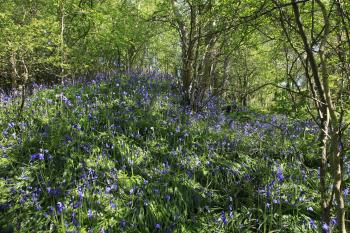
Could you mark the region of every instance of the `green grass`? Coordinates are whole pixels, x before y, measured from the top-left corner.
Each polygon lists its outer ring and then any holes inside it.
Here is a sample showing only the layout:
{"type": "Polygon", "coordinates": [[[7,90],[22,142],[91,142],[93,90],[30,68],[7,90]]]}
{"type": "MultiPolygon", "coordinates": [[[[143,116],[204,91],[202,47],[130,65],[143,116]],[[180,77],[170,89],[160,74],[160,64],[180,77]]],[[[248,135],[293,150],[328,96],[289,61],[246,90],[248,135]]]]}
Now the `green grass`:
{"type": "MultiPolygon", "coordinates": [[[[15,100],[8,104],[2,103],[0,115],[0,157],[1,231],[28,232],[101,232],[164,232],[319,232],[320,219],[317,165],[318,159],[315,128],[310,122],[290,119],[282,115],[265,114],[249,111],[227,114],[222,112],[220,104],[201,113],[191,113],[179,105],[179,96],[173,89],[169,80],[141,75],[136,77],[115,77],[99,82],[41,90],[27,100],[22,120],[18,120],[15,100]],[[30,158],[37,153],[44,154],[44,160],[30,158]],[[310,219],[315,220],[318,228],[312,229],[310,219]],[[58,205],[59,201],[65,206],[61,213],[58,205]],[[62,94],[70,101],[64,101],[62,94]]],[[[349,184],[348,172],[345,178],[349,184]]]]}

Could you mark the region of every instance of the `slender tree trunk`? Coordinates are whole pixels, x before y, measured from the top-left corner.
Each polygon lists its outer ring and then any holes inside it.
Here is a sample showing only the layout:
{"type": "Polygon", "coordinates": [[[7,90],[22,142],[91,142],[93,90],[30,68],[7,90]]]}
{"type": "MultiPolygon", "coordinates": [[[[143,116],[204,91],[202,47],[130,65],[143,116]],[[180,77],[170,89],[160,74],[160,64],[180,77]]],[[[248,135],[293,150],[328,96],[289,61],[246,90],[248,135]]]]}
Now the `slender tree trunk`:
{"type": "Polygon", "coordinates": [[[199,37],[198,16],[198,5],[195,1],[191,2],[187,2],[189,6],[189,12],[190,16],[189,21],[189,25],[187,26],[175,3],[178,1],[174,0],[170,0],[175,18],[175,21],[177,25],[177,29],[179,33],[181,39],[182,59],[182,75],[181,75],[183,94],[183,99],[185,103],[193,107],[194,101],[195,100],[194,83],[196,76],[196,54],[199,37]]]}
{"type": "Polygon", "coordinates": [[[11,86],[12,90],[15,90],[17,87],[17,75],[18,77],[17,70],[17,63],[16,54],[17,53],[13,52],[11,54],[10,60],[12,68],[11,79],[11,86]]]}
{"type": "Polygon", "coordinates": [[[332,140],[331,149],[330,153],[331,153],[333,158],[332,165],[333,174],[334,180],[333,188],[337,205],[337,210],[338,228],[339,232],[344,233],[346,233],[345,210],[345,205],[342,191],[343,181],[343,166],[341,149],[339,137],[340,132],[336,130],[334,130],[331,136],[332,140]]]}
{"type": "Polygon", "coordinates": [[[64,84],[65,70],[65,41],[64,37],[65,29],[65,2],[66,1],[62,0],[60,2],[60,26],[61,28],[60,37],[61,63],[61,81],[62,85],[64,84]]]}
{"type": "Polygon", "coordinates": [[[203,66],[202,64],[203,70],[201,76],[201,84],[200,86],[202,94],[202,100],[206,98],[207,97],[210,86],[211,85],[214,59],[214,56],[213,56],[216,39],[215,37],[208,37],[206,41],[206,47],[203,59],[203,66]]]}
{"type": "MultiPolygon", "coordinates": [[[[329,127],[329,113],[328,109],[326,105],[326,101],[324,93],[324,88],[322,85],[319,74],[318,68],[314,54],[311,48],[306,35],[301,19],[299,11],[299,7],[296,1],[292,0],[293,11],[295,17],[295,21],[298,28],[298,32],[301,38],[304,45],[304,49],[307,55],[307,62],[310,64],[311,70],[315,84],[315,88],[317,92],[320,102],[318,111],[321,123],[321,129],[319,138],[322,152],[321,154],[320,177],[321,206],[322,210],[322,221],[328,225],[330,221],[330,202],[328,198],[327,191],[327,183],[326,179],[327,175],[327,168],[328,154],[327,147],[328,143],[329,127]]],[[[324,232],[328,232],[325,229],[324,232]]]]}
{"type": "Polygon", "coordinates": [[[188,48],[185,52],[185,55],[182,62],[183,63],[182,80],[183,85],[184,99],[187,105],[192,103],[192,95],[191,97],[192,91],[192,84],[194,71],[193,67],[194,53],[194,49],[192,44],[190,44],[188,48]]]}
{"type": "MultiPolygon", "coordinates": [[[[318,109],[322,127],[320,136],[322,153],[320,172],[320,186],[321,196],[322,218],[323,222],[329,225],[330,221],[330,212],[334,194],[337,203],[336,208],[338,224],[338,229],[340,233],[346,233],[344,200],[342,192],[343,174],[343,167],[341,155],[339,148],[339,141],[338,120],[334,108],[331,94],[329,84],[326,57],[324,52],[324,48],[327,42],[327,38],[329,33],[329,16],[324,3],[319,0],[314,0],[320,8],[322,13],[325,26],[321,36],[318,55],[319,55],[320,64],[318,65],[316,61],[315,55],[307,38],[301,19],[298,5],[296,0],[292,0],[293,10],[298,31],[304,45],[304,49],[307,55],[308,61],[310,65],[313,79],[320,103],[316,105],[318,109]],[[329,197],[326,191],[328,191],[326,178],[327,174],[327,161],[331,162],[331,173],[333,181],[333,188],[332,193],[329,197]]],[[[329,230],[323,229],[324,233],[329,230]]]]}
{"type": "Polygon", "coordinates": [[[320,0],[316,0],[316,2],[319,6],[323,15],[324,23],[324,36],[322,37],[319,54],[320,58],[320,62],[321,72],[327,108],[329,112],[331,122],[330,143],[330,155],[332,159],[333,186],[333,191],[335,195],[336,203],[337,203],[336,208],[338,223],[338,230],[342,233],[346,233],[345,210],[343,195],[342,191],[343,181],[343,164],[342,160],[339,146],[340,142],[339,140],[341,131],[338,128],[338,118],[335,112],[334,104],[332,99],[331,92],[329,86],[328,74],[327,65],[327,59],[325,53],[323,49],[327,42],[326,40],[329,33],[329,22],[328,13],[326,9],[324,4],[320,0]]]}
{"type": "MultiPolygon", "coordinates": [[[[223,68],[223,77],[221,85],[223,88],[227,85],[227,81],[229,77],[230,63],[230,59],[229,55],[226,55],[224,59],[223,68]]],[[[214,90],[214,94],[215,96],[217,91],[215,88],[214,90]]],[[[226,95],[226,91],[224,94],[226,95]]]]}
{"type": "Polygon", "coordinates": [[[330,198],[327,193],[328,193],[327,176],[328,154],[327,146],[328,144],[328,137],[329,131],[328,133],[329,125],[329,118],[327,114],[326,116],[322,117],[321,120],[321,130],[319,138],[319,141],[321,149],[321,154],[320,175],[320,186],[322,214],[322,222],[327,224],[328,226],[330,222],[330,217],[331,203],[330,198]]]}
{"type": "Polygon", "coordinates": [[[23,70],[24,70],[22,76],[23,80],[21,94],[21,101],[19,109],[19,116],[21,119],[22,115],[24,109],[24,106],[26,98],[26,94],[27,85],[29,77],[29,72],[25,62],[23,58],[22,60],[23,70]]]}

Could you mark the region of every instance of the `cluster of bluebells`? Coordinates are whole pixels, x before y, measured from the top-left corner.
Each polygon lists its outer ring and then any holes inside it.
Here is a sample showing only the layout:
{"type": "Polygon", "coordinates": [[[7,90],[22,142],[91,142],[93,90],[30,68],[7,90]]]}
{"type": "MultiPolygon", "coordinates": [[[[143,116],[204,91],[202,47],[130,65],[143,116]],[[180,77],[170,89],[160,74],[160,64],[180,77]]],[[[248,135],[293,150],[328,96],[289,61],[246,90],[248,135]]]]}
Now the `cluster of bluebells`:
{"type": "MultiPolygon", "coordinates": [[[[164,74],[129,71],[125,74],[109,73],[98,73],[94,79],[77,79],[74,85],[68,83],[52,91],[39,86],[34,87],[39,91],[28,100],[25,122],[8,121],[0,126],[3,137],[0,141],[0,153],[17,158],[26,157],[16,165],[17,170],[7,166],[15,176],[4,179],[9,194],[0,206],[7,214],[6,220],[13,218],[26,224],[28,213],[35,207],[36,224],[24,226],[33,231],[47,227],[51,229],[65,229],[69,232],[140,232],[146,228],[153,232],[175,232],[183,227],[188,231],[200,227],[205,231],[209,225],[216,231],[242,228],[242,216],[257,220],[255,224],[265,222],[263,214],[278,215],[281,221],[288,218],[293,209],[297,208],[305,212],[300,217],[307,216],[304,227],[308,229],[319,229],[328,227],[315,218],[315,210],[310,206],[318,201],[308,184],[318,179],[314,168],[308,168],[293,160],[304,154],[304,149],[313,146],[317,128],[311,121],[293,121],[282,115],[272,115],[251,113],[246,109],[236,109],[243,114],[254,114],[254,120],[243,120],[222,111],[225,101],[216,97],[209,98],[207,103],[200,112],[194,112],[188,107],[179,105],[180,94],[172,77],[164,74]],[[283,204],[290,210],[277,212],[277,207],[283,204]],[[24,133],[16,135],[16,127],[24,129],[24,133]],[[299,140],[306,134],[310,136],[310,140],[299,140]],[[21,210],[18,215],[13,215],[15,207],[21,210]],[[200,226],[192,225],[202,221],[206,223],[200,226]],[[45,221],[45,226],[37,226],[45,221]]],[[[281,228],[276,224],[273,220],[270,227],[281,228]]],[[[344,196],[348,196],[349,190],[344,188],[344,196]]],[[[11,100],[1,96],[3,103],[11,100]]]]}
{"type": "Polygon", "coordinates": [[[32,155],[31,156],[31,160],[30,158],[31,161],[40,160],[44,160],[44,154],[42,153],[37,153],[32,155]]]}

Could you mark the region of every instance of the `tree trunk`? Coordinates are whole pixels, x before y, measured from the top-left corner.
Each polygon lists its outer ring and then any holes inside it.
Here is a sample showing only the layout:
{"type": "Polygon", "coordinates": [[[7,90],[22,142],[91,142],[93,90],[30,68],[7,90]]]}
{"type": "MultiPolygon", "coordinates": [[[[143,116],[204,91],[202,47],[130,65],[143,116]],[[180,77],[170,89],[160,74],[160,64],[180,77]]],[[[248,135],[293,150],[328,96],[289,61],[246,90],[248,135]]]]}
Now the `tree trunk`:
{"type": "Polygon", "coordinates": [[[22,76],[23,80],[21,94],[21,101],[19,109],[19,118],[23,117],[22,116],[23,111],[26,97],[27,92],[26,94],[27,85],[29,77],[29,72],[25,62],[23,58],[22,60],[23,70],[23,72],[22,76]]]}
{"type": "Polygon", "coordinates": [[[14,52],[11,53],[10,62],[12,67],[11,80],[11,86],[12,90],[15,90],[17,87],[17,74],[18,76],[17,70],[17,66],[16,53],[14,52]]]}
{"type": "Polygon", "coordinates": [[[185,56],[183,59],[182,64],[183,62],[182,79],[184,96],[184,100],[186,104],[191,104],[192,102],[192,96],[191,98],[192,90],[192,83],[194,70],[193,68],[194,50],[191,44],[189,47],[185,52],[185,56]]]}
{"type": "Polygon", "coordinates": [[[64,36],[65,30],[65,0],[61,0],[60,3],[60,25],[61,32],[60,33],[60,44],[61,62],[61,81],[62,85],[64,84],[65,70],[65,40],[64,36]]]}
{"type": "Polygon", "coordinates": [[[200,79],[199,90],[200,88],[199,101],[201,102],[208,97],[210,87],[212,79],[213,63],[213,55],[216,38],[214,37],[210,37],[206,39],[205,50],[202,61],[202,70],[200,74],[200,79]]]}
{"type": "MultiPolygon", "coordinates": [[[[340,233],[346,233],[344,201],[342,192],[343,174],[343,165],[341,155],[339,148],[339,139],[341,131],[338,131],[338,121],[333,104],[329,85],[327,65],[324,49],[329,32],[329,19],[328,13],[324,4],[321,0],[314,0],[320,8],[322,13],[325,27],[321,36],[318,55],[319,55],[320,64],[318,66],[314,52],[312,50],[304,29],[301,19],[298,5],[296,0],[292,0],[292,5],[298,32],[303,42],[305,51],[307,55],[307,59],[310,65],[313,79],[318,96],[313,96],[319,98],[320,101],[316,105],[318,109],[322,127],[320,137],[322,152],[320,172],[320,186],[321,196],[322,218],[323,222],[329,225],[330,221],[330,213],[334,193],[337,205],[336,208],[338,224],[338,229],[340,233]],[[330,159],[331,165],[331,173],[333,181],[333,189],[330,198],[327,193],[328,187],[326,179],[327,173],[327,163],[330,159]],[[329,145],[329,151],[327,150],[329,145]]],[[[327,232],[329,231],[323,228],[323,232],[327,232]]]]}

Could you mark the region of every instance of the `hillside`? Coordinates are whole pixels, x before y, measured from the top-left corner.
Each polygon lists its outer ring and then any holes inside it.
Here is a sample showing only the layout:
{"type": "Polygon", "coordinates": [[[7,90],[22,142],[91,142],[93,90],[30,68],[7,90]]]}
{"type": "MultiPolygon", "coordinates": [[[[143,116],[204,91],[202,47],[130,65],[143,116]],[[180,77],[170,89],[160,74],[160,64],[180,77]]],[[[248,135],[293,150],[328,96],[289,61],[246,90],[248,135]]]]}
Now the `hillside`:
{"type": "MultiPolygon", "coordinates": [[[[0,124],[1,186],[0,190],[1,232],[274,232],[318,232],[322,225],[316,220],[320,214],[319,201],[318,160],[313,156],[317,146],[317,127],[308,120],[293,120],[286,116],[260,113],[247,109],[237,109],[229,113],[223,110],[225,103],[214,97],[203,110],[196,113],[178,104],[180,97],[170,76],[154,73],[143,74],[131,73],[111,76],[100,74],[93,80],[38,90],[26,102],[22,119],[18,122],[16,98],[1,102],[0,124]]],[[[350,171],[347,163],[347,177],[350,171]]]]}

